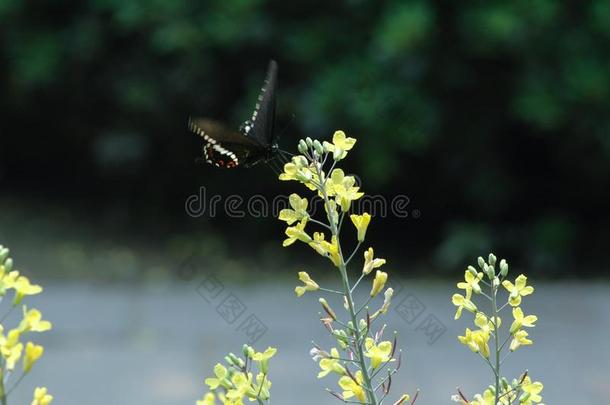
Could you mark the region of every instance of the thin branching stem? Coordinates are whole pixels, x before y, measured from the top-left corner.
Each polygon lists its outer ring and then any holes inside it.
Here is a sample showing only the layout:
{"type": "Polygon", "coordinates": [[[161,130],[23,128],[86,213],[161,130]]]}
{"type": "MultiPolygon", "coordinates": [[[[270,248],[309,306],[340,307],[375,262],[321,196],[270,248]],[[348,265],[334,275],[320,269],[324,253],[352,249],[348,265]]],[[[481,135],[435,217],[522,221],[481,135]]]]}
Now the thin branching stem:
{"type": "MultiPolygon", "coordinates": [[[[327,192],[325,188],[326,180],[325,179],[320,190],[325,203],[328,220],[332,235],[336,238],[337,242],[339,258],[339,269],[348,306],[348,310],[354,328],[353,332],[355,340],[355,345],[356,355],[363,378],[363,383],[367,398],[367,402],[372,405],[378,405],[378,403],[373,388],[369,372],[366,365],[357,318],[354,302],[347,272],[347,266],[342,252],[339,235],[345,213],[342,213],[338,224],[337,225],[332,217],[330,200],[327,192]]],[[[318,178],[322,179],[322,172],[321,165],[315,162],[318,178]]],[[[334,161],[329,173],[332,173],[337,161],[334,161]]]]}

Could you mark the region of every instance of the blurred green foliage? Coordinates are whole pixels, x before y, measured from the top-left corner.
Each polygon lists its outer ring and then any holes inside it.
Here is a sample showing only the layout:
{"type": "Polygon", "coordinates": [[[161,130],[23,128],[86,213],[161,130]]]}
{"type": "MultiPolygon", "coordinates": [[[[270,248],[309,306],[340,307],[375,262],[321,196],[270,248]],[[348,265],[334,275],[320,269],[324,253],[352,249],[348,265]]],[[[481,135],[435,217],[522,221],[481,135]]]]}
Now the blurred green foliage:
{"type": "MultiPolygon", "coordinates": [[[[355,164],[364,174],[366,190],[408,194],[424,215],[405,241],[416,257],[433,255],[441,266],[450,266],[497,245],[519,252],[549,269],[597,256],[608,242],[610,174],[610,0],[575,1],[530,0],[453,2],[438,0],[401,0],[376,2],[360,0],[326,1],[232,0],[219,2],[188,0],[100,0],[53,2],[0,0],[0,96],[2,149],[13,151],[0,162],[0,173],[17,193],[28,183],[62,196],[62,189],[84,191],[99,204],[119,198],[132,205],[132,215],[182,216],[181,202],[199,183],[214,184],[217,191],[229,191],[249,185],[255,175],[234,176],[193,168],[192,160],[199,152],[199,142],[184,131],[188,114],[204,114],[236,124],[248,115],[270,57],[280,63],[279,121],[284,124],[294,112],[297,119],[281,142],[288,150],[300,134],[327,135],[339,126],[360,139],[355,164]]],[[[384,223],[388,232],[396,230],[392,224],[384,223]]]]}

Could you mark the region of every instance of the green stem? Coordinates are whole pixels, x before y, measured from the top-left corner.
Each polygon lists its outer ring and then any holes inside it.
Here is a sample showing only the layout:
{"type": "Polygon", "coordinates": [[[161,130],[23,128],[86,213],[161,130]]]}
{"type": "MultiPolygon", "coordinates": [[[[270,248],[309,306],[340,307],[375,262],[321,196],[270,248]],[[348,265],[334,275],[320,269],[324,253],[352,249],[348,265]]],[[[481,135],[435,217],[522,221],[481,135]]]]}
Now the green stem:
{"type": "MultiPolygon", "coordinates": [[[[351,289],[349,284],[349,280],[346,263],[344,259],[339,238],[339,228],[331,216],[330,203],[325,187],[325,181],[320,189],[323,196],[327,210],[327,215],[331,230],[332,236],[336,237],[338,248],[339,257],[340,257],[339,269],[342,280],[343,289],[347,300],[350,317],[354,328],[353,332],[355,340],[354,348],[356,347],[359,366],[362,372],[363,378],[364,388],[366,392],[367,399],[367,403],[371,405],[377,405],[377,401],[365,360],[364,352],[362,347],[363,343],[359,328],[351,289]]],[[[321,168],[316,165],[319,178],[322,178],[321,173],[321,168]]]]}
{"type": "Polygon", "coordinates": [[[365,388],[367,392],[368,403],[375,405],[377,404],[368,370],[366,366],[364,354],[362,346],[362,341],[359,329],[352,295],[350,290],[346,267],[343,262],[343,258],[341,258],[341,264],[339,268],[343,283],[344,290],[345,290],[348,303],[348,307],[351,319],[354,326],[355,348],[356,346],[361,371],[362,371],[365,388]]]}
{"type": "Polygon", "coordinates": [[[5,378],[5,373],[9,371],[5,369],[5,361],[2,361],[0,365],[0,404],[3,405],[7,405],[7,395],[4,382],[5,378]]]}
{"type": "Polygon", "coordinates": [[[492,287],[492,304],[494,331],[495,355],[495,404],[498,405],[500,398],[500,353],[501,349],[499,339],[498,317],[497,298],[497,289],[494,285],[493,280],[491,281],[492,287]]]}

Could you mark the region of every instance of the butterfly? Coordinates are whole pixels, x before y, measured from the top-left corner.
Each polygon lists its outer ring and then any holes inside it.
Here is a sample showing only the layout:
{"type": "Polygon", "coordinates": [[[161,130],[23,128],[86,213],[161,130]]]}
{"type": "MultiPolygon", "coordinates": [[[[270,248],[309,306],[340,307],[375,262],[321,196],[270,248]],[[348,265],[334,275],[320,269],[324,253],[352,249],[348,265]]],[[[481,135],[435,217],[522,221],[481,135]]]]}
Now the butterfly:
{"type": "Polygon", "coordinates": [[[238,130],[231,129],[218,122],[203,118],[189,118],[189,130],[203,138],[203,157],[205,161],[217,167],[234,168],[239,166],[250,167],[262,162],[270,162],[278,153],[278,140],[275,131],[275,118],[276,100],[275,96],[277,81],[277,63],[272,60],[269,64],[266,77],[253,112],[250,118],[241,124],[238,130]]]}

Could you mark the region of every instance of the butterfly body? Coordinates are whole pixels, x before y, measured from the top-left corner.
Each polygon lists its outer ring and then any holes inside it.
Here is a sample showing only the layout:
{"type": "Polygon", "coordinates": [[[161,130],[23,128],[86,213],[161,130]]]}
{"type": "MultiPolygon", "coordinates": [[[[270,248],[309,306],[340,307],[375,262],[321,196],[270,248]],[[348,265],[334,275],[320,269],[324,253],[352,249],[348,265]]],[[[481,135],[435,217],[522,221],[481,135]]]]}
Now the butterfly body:
{"type": "Polygon", "coordinates": [[[259,96],[254,110],[250,119],[241,124],[237,131],[226,127],[220,123],[213,120],[202,118],[189,119],[189,129],[203,138],[203,157],[206,162],[215,166],[224,168],[249,167],[262,162],[266,162],[274,158],[278,151],[277,138],[275,131],[275,89],[277,81],[277,64],[272,60],[268,67],[267,75],[259,96]]]}

